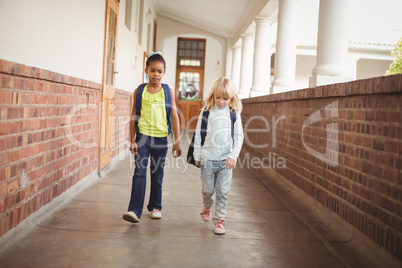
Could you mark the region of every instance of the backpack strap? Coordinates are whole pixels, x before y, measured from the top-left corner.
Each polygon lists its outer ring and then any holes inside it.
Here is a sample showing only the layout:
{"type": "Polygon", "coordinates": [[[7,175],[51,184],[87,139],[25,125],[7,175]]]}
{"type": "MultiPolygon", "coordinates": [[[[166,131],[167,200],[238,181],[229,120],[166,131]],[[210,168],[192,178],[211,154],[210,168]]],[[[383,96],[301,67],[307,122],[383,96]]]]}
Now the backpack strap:
{"type": "Polygon", "coordinates": [[[203,112],[201,126],[200,132],[201,138],[201,146],[205,145],[204,144],[207,132],[207,127],[208,119],[210,112],[211,111],[206,111],[204,110],[203,112]]]}
{"type": "Polygon", "coordinates": [[[235,110],[230,109],[231,126],[231,135],[233,140],[234,134],[234,125],[236,121],[237,117],[236,119],[236,114],[235,110]]]}
{"type": "Polygon", "coordinates": [[[144,88],[146,84],[145,82],[144,84],[140,84],[137,89],[136,98],[135,109],[136,107],[136,114],[139,118],[141,112],[142,102],[142,96],[144,88]]]}
{"type": "Polygon", "coordinates": [[[139,133],[138,122],[141,114],[142,100],[142,96],[144,88],[146,84],[145,82],[144,84],[140,84],[137,89],[136,97],[135,102],[135,106],[136,114],[135,119],[136,133],[139,133]]]}
{"type": "MultiPolygon", "coordinates": [[[[205,145],[204,144],[207,132],[207,127],[208,119],[210,111],[206,111],[204,110],[203,112],[201,126],[201,146],[205,145]]],[[[231,133],[232,139],[234,136],[234,126],[236,119],[236,112],[230,108],[231,129],[231,133]]]]}
{"type": "Polygon", "coordinates": [[[166,84],[162,83],[163,88],[165,97],[165,106],[167,119],[168,129],[168,134],[172,133],[171,132],[172,124],[171,114],[172,106],[171,92],[169,86],[166,84]]]}

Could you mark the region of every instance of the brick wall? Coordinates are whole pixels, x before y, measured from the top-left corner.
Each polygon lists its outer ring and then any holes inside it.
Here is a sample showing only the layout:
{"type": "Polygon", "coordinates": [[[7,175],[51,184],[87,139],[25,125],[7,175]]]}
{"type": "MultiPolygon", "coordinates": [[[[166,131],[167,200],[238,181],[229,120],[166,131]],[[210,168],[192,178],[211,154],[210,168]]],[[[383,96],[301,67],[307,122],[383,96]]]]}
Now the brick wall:
{"type": "Polygon", "coordinates": [[[132,106],[134,89],[130,92],[120,90],[116,90],[115,103],[114,131],[113,148],[112,156],[114,157],[128,148],[129,144],[129,124],[132,106]]]}
{"type": "Polygon", "coordinates": [[[402,75],[395,75],[324,86],[243,100],[244,107],[242,118],[246,134],[241,161],[253,168],[274,168],[276,172],[317,200],[396,256],[402,258],[402,82],[402,75]]]}
{"type": "MultiPolygon", "coordinates": [[[[0,60],[0,236],[5,233],[78,182],[98,169],[98,146],[86,146],[98,141],[99,135],[99,102],[102,85],[95,83],[37,68],[0,60]]],[[[117,90],[116,97],[116,114],[120,116],[128,116],[130,108],[130,94],[117,90]]],[[[113,139],[119,144],[113,150],[115,156],[122,149],[123,137],[113,139]]],[[[117,125],[115,126],[124,129],[117,132],[125,132],[124,127],[117,125]]]]}

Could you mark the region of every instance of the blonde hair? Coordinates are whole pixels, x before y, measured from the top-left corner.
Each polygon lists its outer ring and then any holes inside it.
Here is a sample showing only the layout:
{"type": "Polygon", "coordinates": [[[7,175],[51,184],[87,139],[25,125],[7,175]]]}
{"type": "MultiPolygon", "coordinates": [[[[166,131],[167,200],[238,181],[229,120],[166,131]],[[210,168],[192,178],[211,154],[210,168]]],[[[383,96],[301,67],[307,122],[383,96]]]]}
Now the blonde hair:
{"type": "Polygon", "coordinates": [[[237,93],[237,90],[235,85],[232,80],[229,79],[225,77],[220,77],[222,78],[217,79],[214,84],[209,94],[204,103],[205,110],[213,110],[215,106],[215,102],[214,98],[215,94],[216,94],[224,98],[230,98],[229,107],[230,105],[231,109],[238,113],[241,113],[242,109],[242,104],[240,99],[237,93]]]}

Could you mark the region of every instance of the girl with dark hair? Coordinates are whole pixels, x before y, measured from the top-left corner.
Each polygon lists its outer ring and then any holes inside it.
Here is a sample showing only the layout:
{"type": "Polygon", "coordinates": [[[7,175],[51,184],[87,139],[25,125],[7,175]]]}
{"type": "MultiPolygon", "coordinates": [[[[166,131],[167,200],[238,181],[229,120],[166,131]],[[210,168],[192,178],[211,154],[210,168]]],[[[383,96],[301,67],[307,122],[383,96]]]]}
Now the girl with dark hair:
{"type": "Polygon", "coordinates": [[[134,92],[134,101],[132,115],[135,119],[130,122],[130,151],[134,154],[135,162],[135,168],[132,180],[132,187],[131,196],[127,212],[123,214],[123,219],[133,223],[137,223],[141,217],[144,204],[146,185],[146,178],[148,162],[150,158],[151,181],[149,202],[147,206],[151,219],[158,219],[162,218],[162,185],[165,161],[168,149],[168,141],[167,137],[173,128],[174,135],[174,141],[172,153],[175,158],[181,156],[180,141],[180,131],[179,120],[176,107],[174,93],[167,84],[162,84],[161,81],[166,71],[166,63],[160,51],[156,53],[151,52],[146,62],[145,72],[148,76],[149,83],[141,84],[134,92]]]}

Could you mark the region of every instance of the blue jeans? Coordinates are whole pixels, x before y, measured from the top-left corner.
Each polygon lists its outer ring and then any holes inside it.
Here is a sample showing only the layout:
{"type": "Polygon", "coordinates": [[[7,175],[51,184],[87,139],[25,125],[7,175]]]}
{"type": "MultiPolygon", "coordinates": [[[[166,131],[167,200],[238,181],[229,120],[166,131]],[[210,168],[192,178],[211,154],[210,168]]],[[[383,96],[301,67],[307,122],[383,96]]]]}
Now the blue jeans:
{"type": "Polygon", "coordinates": [[[203,203],[205,207],[210,209],[213,205],[214,201],[214,191],[216,194],[216,198],[215,211],[213,217],[213,222],[216,223],[220,218],[223,222],[226,216],[228,196],[230,190],[232,178],[232,169],[226,169],[226,160],[217,161],[211,160],[207,160],[201,167],[201,177],[202,187],[203,203]]]}
{"type": "Polygon", "coordinates": [[[128,211],[133,211],[140,218],[143,210],[146,187],[146,176],[149,156],[151,160],[150,164],[151,184],[149,201],[147,207],[148,211],[152,211],[154,209],[162,210],[162,184],[164,173],[164,168],[168,147],[167,137],[152,137],[141,134],[137,134],[136,141],[138,148],[138,153],[135,154],[135,167],[134,174],[132,178],[132,188],[130,202],[128,207],[128,211]]]}

